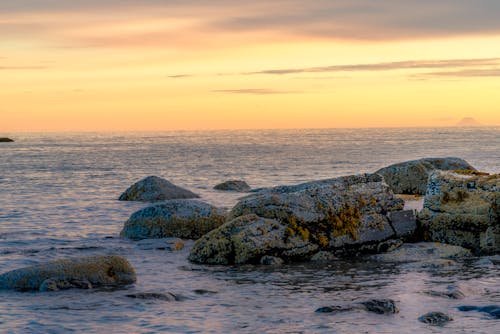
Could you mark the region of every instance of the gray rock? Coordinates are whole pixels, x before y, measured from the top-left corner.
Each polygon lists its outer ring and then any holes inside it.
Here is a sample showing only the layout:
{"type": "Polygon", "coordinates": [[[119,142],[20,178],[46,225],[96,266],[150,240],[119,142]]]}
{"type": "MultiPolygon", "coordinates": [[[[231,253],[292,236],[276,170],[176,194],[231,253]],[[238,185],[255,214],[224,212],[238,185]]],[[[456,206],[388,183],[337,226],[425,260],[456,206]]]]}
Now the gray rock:
{"type": "Polygon", "coordinates": [[[445,259],[443,260],[456,259],[471,256],[471,252],[463,247],[439,243],[429,242],[421,242],[419,243],[407,243],[393,251],[387,253],[372,255],[371,257],[375,260],[387,262],[424,262],[431,263],[436,260],[445,259]]]}
{"type": "Polygon", "coordinates": [[[424,209],[417,215],[424,233],[428,240],[441,242],[460,246],[471,249],[477,254],[495,254],[500,253],[500,174],[489,175],[477,172],[453,172],[435,171],[430,176],[424,203],[424,209]]]}
{"type": "Polygon", "coordinates": [[[392,314],[400,312],[394,301],[390,299],[373,299],[371,300],[360,303],[366,308],[367,311],[373,312],[379,314],[392,314]]]}
{"type": "Polygon", "coordinates": [[[251,190],[251,188],[245,181],[237,180],[228,180],[213,187],[217,190],[228,191],[243,192],[247,192],[251,190]]]}
{"type": "Polygon", "coordinates": [[[397,237],[406,240],[413,240],[417,231],[417,223],[415,211],[411,210],[403,210],[401,211],[394,211],[388,213],[388,217],[395,232],[397,237]]]}
{"type": "Polygon", "coordinates": [[[13,142],[15,141],[9,138],[3,137],[1,139],[0,137],[0,142],[13,142]]]}
{"type": "Polygon", "coordinates": [[[279,266],[284,264],[284,262],[281,258],[272,256],[266,256],[268,255],[264,256],[260,259],[260,264],[264,265],[279,266]]]}
{"type": "Polygon", "coordinates": [[[203,202],[196,200],[172,200],[165,203],[152,206],[142,209],[134,213],[125,223],[120,236],[136,240],[143,239],[174,237],[185,239],[198,239],[203,235],[220,226],[225,222],[225,214],[222,210],[203,202]]]}
{"type": "Polygon", "coordinates": [[[333,261],[339,259],[332,253],[334,252],[324,251],[319,251],[311,257],[310,261],[315,262],[328,262],[333,261]]]}
{"type": "Polygon", "coordinates": [[[136,275],[134,270],[126,259],[119,256],[95,256],[86,258],[67,259],[59,260],[11,271],[0,275],[0,289],[11,289],[23,291],[32,290],[48,291],[71,288],[91,288],[97,286],[121,286],[130,284],[136,282],[136,275]]]}
{"type": "Polygon", "coordinates": [[[403,209],[403,201],[394,197],[379,175],[369,175],[365,174],[332,179],[327,182],[321,181],[294,186],[269,188],[243,198],[231,211],[229,222],[198,240],[191,251],[189,259],[198,263],[227,264],[258,263],[261,257],[266,255],[280,257],[286,261],[307,260],[320,250],[346,252],[353,250],[376,251],[378,244],[396,236],[395,230],[390,224],[387,213],[403,209]]]}
{"type": "Polygon", "coordinates": [[[162,178],[154,176],[148,176],[129,187],[119,198],[119,200],[126,201],[157,201],[175,199],[185,199],[198,198],[198,195],[186,189],[177,186],[162,178]]]}
{"type": "Polygon", "coordinates": [[[441,312],[430,312],[428,313],[423,315],[418,318],[419,321],[430,325],[437,326],[442,326],[448,322],[452,321],[453,319],[452,317],[448,315],[441,312]]]}
{"type": "Polygon", "coordinates": [[[428,177],[430,173],[435,170],[470,170],[475,171],[475,168],[473,167],[463,159],[452,157],[445,158],[427,158],[399,163],[380,169],[375,173],[382,175],[393,192],[399,194],[419,194],[424,195],[426,191],[428,177]]]}

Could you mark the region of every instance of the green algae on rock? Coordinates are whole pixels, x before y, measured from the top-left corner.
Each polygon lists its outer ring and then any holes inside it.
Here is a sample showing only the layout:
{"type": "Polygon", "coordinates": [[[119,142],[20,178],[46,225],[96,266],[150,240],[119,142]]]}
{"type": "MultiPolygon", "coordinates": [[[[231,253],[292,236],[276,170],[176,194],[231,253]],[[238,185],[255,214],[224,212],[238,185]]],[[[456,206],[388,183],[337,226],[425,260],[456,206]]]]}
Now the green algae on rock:
{"type": "Polygon", "coordinates": [[[225,212],[213,206],[198,200],[170,200],[165,203],[147,207],[136,212],[126,221],[120,236],[136,240],[145,239],[173,237],[185,239],[198,239],[203,235],[220,226],[225,222],[225,212]]]}
{"type": "Polygon", "coordinates": [[[129,187],[124,193],[120,195],[119,200],[126,201],[157,201],[175,199],[185,199],[198,198],[198,195],[188,190],[175,185],[165,179],[155,176],[148,176],[129,187]]]}
{"type": "Polygon", "coordinates": [[[121,286],[131,284],[136,281],[136,275],[134,270],[130,264],[125,258],[118,256],[93,256],[89,257],[70,259],[63,259],[14,270],[0,275],[0,289],[11,289],[23,291],[35,290],[46,291],[70,288],[89,288],[97,286],[121,286]]]}

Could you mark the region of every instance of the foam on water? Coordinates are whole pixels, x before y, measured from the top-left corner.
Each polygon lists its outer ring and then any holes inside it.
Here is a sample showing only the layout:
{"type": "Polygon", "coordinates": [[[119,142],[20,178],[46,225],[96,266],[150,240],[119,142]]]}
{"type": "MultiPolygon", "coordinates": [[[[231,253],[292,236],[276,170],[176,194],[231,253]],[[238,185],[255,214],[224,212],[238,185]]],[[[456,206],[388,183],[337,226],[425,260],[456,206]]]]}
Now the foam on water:
{"type": "Polygon", "coordinates": [[[136,269],[139,281],[127,290],[74,290],[46,293],[0,292],[0,332],[25,333],[62,333],[71,331],[92,333],[201,332],[224,333],[300,332],[307,333],[413,333],[417,332],[462,333],[498,333],[498,321],[478,312],[459,312],[455,306],[500,304],[499,267],[495,264],[484,266],[472,261],[441,269],[424,269],[410,265],[376,264],[364,260],[332,263],[325,266],[296,264],[275,268],[252,266],[228,267],[191,265],[186,259],[191,243],[181,252],[170,253],[159,250],[142,250],[133,242],[117,237],[124,222],[132,212],[145,206],[141,203],[123,202],[115,200],[130,184],[148,175],[158,175],[200,194],[203,200],[219,206],[231,207],[241,194],[220,192],[212,189],[215,184],[228,179],[244,179],[253,187],[291,184],[324,178],[374,171],[389,164],[422,157],[457,156],[465,159],[482,171],[500,172],[500,128],[442,129],[299,130],[231,131],[148,133],[7,134],[17,142],[0,145],[0,272],[58,258],[99,254],[118,254],[127,257],[136,269]],[[397,315],[381,316],[358,310],[331,315],[314,313],[315,308],[330,305],[345,305],[371,298],[394,298],[402,311],[397,315]],[[418,316],[430,311],[440,311],[450,314],[455,319],[443,328],[434,329],[417,321],[418,316]],[[423,294],[424,290],[445,290],[451,284],[459,284],[467,293],[464,300],[454,300],[423,294]],[[170,292],[182,297],[181,301],[141,300],[125,297],[132,292],[170,292]],[[202,295],[195,290],[207,290],[202,295]]]}

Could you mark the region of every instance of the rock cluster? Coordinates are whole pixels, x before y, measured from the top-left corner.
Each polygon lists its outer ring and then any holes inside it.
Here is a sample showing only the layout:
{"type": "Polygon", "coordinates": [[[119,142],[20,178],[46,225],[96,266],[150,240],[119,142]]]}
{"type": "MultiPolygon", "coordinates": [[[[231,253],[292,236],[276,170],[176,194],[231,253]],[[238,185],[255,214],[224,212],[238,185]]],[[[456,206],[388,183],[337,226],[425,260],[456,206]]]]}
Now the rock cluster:
{"type": "Polygon", "coordinates": [[[475,171],[476,169],[463,159],[452,157],[445,158],[427,158],[399,163],[383,168],[375,172],[383,176],[386,182],[394,193],[399,194],[418,194],[423,195],[426,193],[428,177],[430,173],[436,170],[466,170],[475,171]]]}

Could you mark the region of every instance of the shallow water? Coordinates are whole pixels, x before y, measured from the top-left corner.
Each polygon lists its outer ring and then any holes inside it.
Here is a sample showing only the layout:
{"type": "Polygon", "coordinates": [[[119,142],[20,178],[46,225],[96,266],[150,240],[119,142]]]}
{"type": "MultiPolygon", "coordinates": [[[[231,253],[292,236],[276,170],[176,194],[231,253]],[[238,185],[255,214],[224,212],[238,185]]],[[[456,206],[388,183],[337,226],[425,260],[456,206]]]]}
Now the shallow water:
{"type": "Polygon", "coordinates": [[[314,130],[177,132],[160,133],[10,134],[17,142],[0,145],[0,272],[58,258],[99,254],[118,254],[127,257],[137,270],[139,282],[125,290],[74,290],[46,293],[0,292],[0,333],[56,333],[75,332],[98,333],[210,332],[215,333],[395,333],[496,333],[500,331],[499,321],[479,312],[459,312],[456,306],[500,304],[499,266],[493,262],[470,260],[440,269],[424,269],[416,265],[374,263],[363,259],[333,262],[327,265],[296,264],[275,268],[257,266],[225,267],[192,265],[186,259],[191,243],[181,252],[138,249],[137,243],[120,239],[118,234],[129,215],[146,204],[116,201],[119,194],[132,183],[148,174],[162,176],[201,195],[203,200],[219,206],[231,207],[241,194],[219,192],[211,189],[216,183],[233,178],[244,179],[253,187],[298,183],[312,180],[372,171],[392,163],[429,156],[460,156],[479,169],[490,172],[500,172],[500,128],[449,129],[314,130]],[[336,314],[318,314],[314,312],[320,306],[353,304],[371,298],[392,298],[398,302],[400,313],[387,317],[358,310],[336,314]],[[430,311],[443,311],[455,319],[444,327],[432,327],[416,321],[419,316],[430,311]],[[145,292],[171,292],[182,297],[181,301],[141,300],[126,298],[126,293],[145,292]],[[466,295],[462,301],[427,295],[424,290],[444,291],[450,285],[459,285],[466,295]],[[211,293],[197,294],[196,289],[206,289],[211,293]]]}

